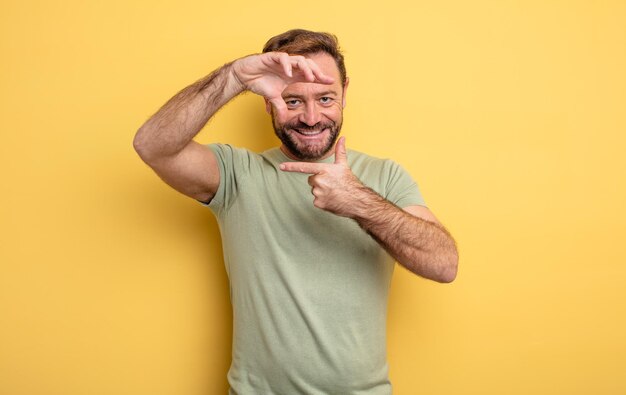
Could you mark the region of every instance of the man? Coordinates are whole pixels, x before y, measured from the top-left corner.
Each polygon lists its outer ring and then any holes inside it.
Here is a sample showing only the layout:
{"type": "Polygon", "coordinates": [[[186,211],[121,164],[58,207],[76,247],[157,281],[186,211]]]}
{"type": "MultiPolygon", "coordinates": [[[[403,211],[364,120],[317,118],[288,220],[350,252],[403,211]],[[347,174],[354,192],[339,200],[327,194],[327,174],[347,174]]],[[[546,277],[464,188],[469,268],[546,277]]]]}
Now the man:
{"type": "Polygon", "coordinates": [[[397,164],[346,149],[343,136],[338,141],[349,82],[335,36],[302,30],[291,30],[269,40],[262,53],[236,59],[178,93],[140,128],[133,143],[140,156],[167,184],[213,209],[220,226],[234,314],[234,332],[232,364],[228,374],[230,394],[391,394],[385,345],[386,306],[394,259],[417,275],[440,282],[452,282],[456,275],[458,258],[454,240],[425,206],[416,184],[397,164]],[[192,140],[211,117],[230,100],[246,90],[263,96],[281,146],[259,154],[222,144],[200,145],[192,140]]]}

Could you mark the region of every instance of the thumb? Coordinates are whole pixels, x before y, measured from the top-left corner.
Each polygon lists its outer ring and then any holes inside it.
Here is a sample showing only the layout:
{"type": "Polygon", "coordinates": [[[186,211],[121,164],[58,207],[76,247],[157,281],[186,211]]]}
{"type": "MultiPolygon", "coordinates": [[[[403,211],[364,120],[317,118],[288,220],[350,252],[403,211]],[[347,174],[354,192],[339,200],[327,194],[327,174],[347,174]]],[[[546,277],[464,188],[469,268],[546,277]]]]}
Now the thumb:
{"type": "Polygon", "coordinates": [[[267,99],[271,104],[274,108],[276,113],[276,116],[281,123],[285,120],[285,115],[287,111],[287,107],[285,102],[283,98],[280,96],[276,98],[271,98],[267,99]]]}
{"type": "Polygon", "coordinates": [[[340,138],[336,144],[335,149],[335,164],[347,164],[347,154],[345,144],[345,137],[340,137],[340,138]]]}

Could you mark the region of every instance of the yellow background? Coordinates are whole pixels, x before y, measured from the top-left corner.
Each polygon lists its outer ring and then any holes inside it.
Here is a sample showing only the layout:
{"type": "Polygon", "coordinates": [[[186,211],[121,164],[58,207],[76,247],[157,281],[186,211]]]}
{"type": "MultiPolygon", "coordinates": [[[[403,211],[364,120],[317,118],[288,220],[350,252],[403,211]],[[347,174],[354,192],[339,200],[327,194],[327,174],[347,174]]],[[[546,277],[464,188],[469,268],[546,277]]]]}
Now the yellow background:
{"type": "MultiPolygon", "coordinates": [[[[625,307],[626,163],[626,1],[490,1],[344,2],[76,1],[54,2],[9,0],[0,4],[0,167],[3,191],[0,195],[0,395],[224,394],[230,357],[231,313],[217,225],[209,210],[167,188],[131,149],[135,130],[174,93],[229,60],[260,50],[267,38],[295,26],[333,32],[341,39],[351,80],[344,125],[348,147],[397,160],[417,178],[428,205],[457,238],[461,255],[458,279],[448,286],[429,282],[398,268],[393,279],[388,324],[389,357],[394,394],[626,394],[626,311],[625,307]]],[[[228,105],[198,137],[199,142],[219,141],[261,150],[277,144],[259,98],[249,93],[228,105]]]]}

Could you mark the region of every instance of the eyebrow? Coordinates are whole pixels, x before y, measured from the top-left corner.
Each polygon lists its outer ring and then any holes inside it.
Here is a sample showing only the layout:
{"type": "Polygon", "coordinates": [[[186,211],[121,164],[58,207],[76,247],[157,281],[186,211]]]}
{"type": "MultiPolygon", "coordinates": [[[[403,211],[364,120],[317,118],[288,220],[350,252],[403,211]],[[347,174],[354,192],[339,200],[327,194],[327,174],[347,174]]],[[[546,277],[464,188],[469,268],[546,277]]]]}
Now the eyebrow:
{"type": "MultiPolygon", "coordinates": [[[[331,94],[336,96],[338,95],[336,91],[334,90],[327,90],[316,94],[316,96],[321,97],[331,94]]],[[[282,97],[284,98],[293,98],[302,100],[305,99],[305,96],[296,94],[287,94],[282,97]]]]}

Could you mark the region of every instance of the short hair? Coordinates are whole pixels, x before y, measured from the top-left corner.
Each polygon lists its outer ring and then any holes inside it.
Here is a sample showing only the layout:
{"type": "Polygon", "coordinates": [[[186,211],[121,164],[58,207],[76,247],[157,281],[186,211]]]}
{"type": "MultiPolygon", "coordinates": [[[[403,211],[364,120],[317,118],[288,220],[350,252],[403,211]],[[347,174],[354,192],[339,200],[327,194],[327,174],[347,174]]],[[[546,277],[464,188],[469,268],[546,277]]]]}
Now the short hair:
{"type": "Polygon", "coordinates": [[[332,34],[324,32],[317,32],[301,29],[293,29],[268,39],[263,49],[263,53],[270,52],[285,52],[292,55],[306,55],[324,52],[330,55],[334,60],[339,70],[342,86],[346,83],[346,70],[344,62],[344,58],[339,46],[337,37],[332,34]]]}

